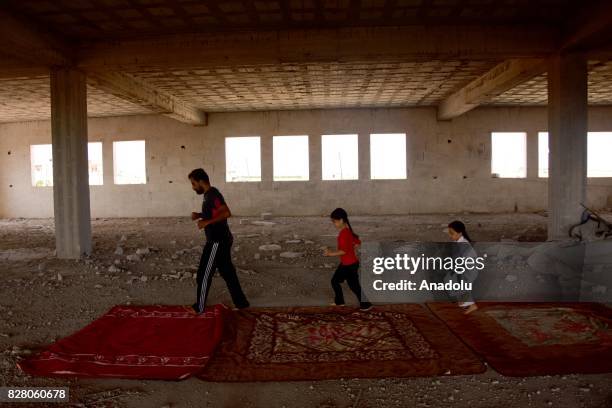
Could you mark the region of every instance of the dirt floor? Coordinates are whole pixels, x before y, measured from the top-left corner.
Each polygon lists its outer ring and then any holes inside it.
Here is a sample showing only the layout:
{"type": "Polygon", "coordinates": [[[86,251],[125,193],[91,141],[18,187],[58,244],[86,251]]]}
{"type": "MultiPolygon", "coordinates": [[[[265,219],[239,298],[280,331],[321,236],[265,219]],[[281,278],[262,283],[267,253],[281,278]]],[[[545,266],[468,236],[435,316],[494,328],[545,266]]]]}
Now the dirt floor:
{"type": "MultiPolygon", "coordinates": [[[[331,381],[233,384],[205,382],[195,379],[178,382],[120,380],[66,380],[34,378],[23,375],[15,366],[16,361],[34,348],[68,335],[81,328],[116,304],[192,304],[195,293],[194,275],[203,242],[203,235],[188,218],[161,218],[157,219],[97,219],[93,221],[94,254],[87,260],[74,261],[54,259],[53,220],[0,219],[0,386],[70,386],[72,406],[96,407],[359,407],[612,407],[612,374],[551,376],[520,378],[503,377],[490,369],[482,375],[448,377],[369,380],[345,379],[331,381]]],[[[325,217],[275,218],[263,222],[258,218],[233,217],[230,224],[235,236],[234,258],[243,287],[253,306],[327,305],[333,296],[329,283],[336,260],[321,257],[321,246],[335,246],[336,230],[325,217]],[[282,251],[263,251],[259,246],[272,243],[281,245],[282,251]],[[295,259],[278,256],[283,251],[299,252],[304,255],[295,259]]],[[[503,239],[526,241],[545,241],[546,217],[536,214],[467,215],[438,215],[355,217],[351,219],[354,229],[365,239],[393,239],[428,241],[445,241],[444,226],[457,217],[466,222],[470,233],[476,241],[497,241],[503,239]]],[[[209,303],[229,303],[229,296],[221,277],[214,277],[209,303]]]]}

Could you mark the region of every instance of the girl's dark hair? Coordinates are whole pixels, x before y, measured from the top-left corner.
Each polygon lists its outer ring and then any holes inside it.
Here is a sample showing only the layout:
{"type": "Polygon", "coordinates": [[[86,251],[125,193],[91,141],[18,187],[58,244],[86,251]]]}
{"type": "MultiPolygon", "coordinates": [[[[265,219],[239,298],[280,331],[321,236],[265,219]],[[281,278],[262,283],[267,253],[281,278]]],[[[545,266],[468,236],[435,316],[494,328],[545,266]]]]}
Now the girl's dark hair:
{"type": "Polygon", "coordinates": [[[359,237],[353,230],[351,226],[349,221],[347,211],[342,208],[337,208],[331,212],[330,218],[334,220],[341,220],[346,223],[354,238],[359,239],[359,237]]]}
{"type": "Polygon", "coordinates": [[[470,242],[472,242],[472,240],[469,236],[468,234],[464,223],[460,221],[456,220],[448,224],[448,228],[450,228],[459,233],[461,233],[464,238],[470,242]]]}

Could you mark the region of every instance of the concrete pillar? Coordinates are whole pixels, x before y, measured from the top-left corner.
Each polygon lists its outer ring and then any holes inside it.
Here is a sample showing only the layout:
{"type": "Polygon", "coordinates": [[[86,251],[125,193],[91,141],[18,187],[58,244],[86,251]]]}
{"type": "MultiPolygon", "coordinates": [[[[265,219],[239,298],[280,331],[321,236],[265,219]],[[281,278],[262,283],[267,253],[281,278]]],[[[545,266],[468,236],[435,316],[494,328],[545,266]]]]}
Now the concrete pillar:
{"type": "Polygon", "coordinates": [[[585,203],[587,176],[587,111],[588,107],[587,92],[587,63],[583,55],[571,53],[553,56],[549,62],[548,79],[548,121],[549,143],[549,191],[548,200],[549,204],[548,237],[552,240],[568,239],[569,226],[579,222],[582,211],[581,203],[585,203]]]}
{"type": "Polygon", "coordinates": [[[358,136],[358,158],[359,180],[366,181],[371,179],[371,174],[370,145],[370,134],[361,130],[358,136]]]}
{"type": "Polygon", "coordinates": [[[54,211],[57,257],[75,259],[91,253],[92,245],[91,234],[87,144],[88,140],[87,120],[86,79],[85,73],[69,68],[53,68],[50,75],[51,101],[51,112],[54,194],[54,211]]]}
{"type": "Polygon", "coordinates": [[[528,130],[527,133],[526,148],[527,146],[527,179],[537,179],[538,177],[539,164],[538,159],[539,159],[538,142],[538,130],[528,130]]]}

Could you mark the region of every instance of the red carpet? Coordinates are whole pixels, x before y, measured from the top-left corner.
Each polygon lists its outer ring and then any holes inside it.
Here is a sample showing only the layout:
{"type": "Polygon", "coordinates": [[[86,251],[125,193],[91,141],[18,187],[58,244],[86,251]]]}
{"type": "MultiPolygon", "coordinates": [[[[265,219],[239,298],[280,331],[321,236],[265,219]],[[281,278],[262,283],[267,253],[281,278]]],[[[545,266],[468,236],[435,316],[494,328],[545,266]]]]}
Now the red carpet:
{"type": "Polygon", "coordinates": [[[201,315],[196,315],[188,311],[182,306],[116,306],[104,315],[76,333],[49,346],[40,353],[19,363],[19,367],[28,374],[40,376],[114,377],[129,378],[177,380],[186,378],[202,370],[207,363],[222,337],[224,322],[231,313],[224,305],[214,305],[201,315]]]}
{"type": "Polygon", "coordinates": [[[349,307],[304,307],[248,309],[236,313],[231,326],[224,334],[224,339],[205,370],[198,374],[199,378],[212,381],[278,381],[353,378],[373,378],[470,374],[481,373],[486,369],[479,359],[436,318],[424,306],[414,304],[378,306],[365,313],[349,307]]]}
{"type": "Polygon", "coordinates": [[[546,375],[580,373],[612,373],[612,310],[602,305],[590,303],[495,303],[480,302],[478,310],[466,316],[455,304],[443,303],[429,303],[428,307],[449,326],[449,328],[476,352],[483,356],[494,369],[503,375],[512,376],[546,375]]]}

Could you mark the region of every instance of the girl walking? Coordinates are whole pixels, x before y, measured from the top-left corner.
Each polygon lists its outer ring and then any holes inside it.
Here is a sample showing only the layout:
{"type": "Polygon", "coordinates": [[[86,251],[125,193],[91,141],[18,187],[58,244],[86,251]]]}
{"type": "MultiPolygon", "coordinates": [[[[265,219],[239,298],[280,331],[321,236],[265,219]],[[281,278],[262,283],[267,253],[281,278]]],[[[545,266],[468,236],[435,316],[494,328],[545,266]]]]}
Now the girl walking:
{"type": "MultiPolygon", "coordinates": [[[[468,234],[464,223],[460,221],[454,221],[448,224],[448,234],[451,240],[460,245],[453,249],[453,254],[455,257],[476,258],[476,253],[471,244],[472,241],[468,234]]],[[[471,291],[456,291],[451,294],[458,300],[458,306],[464,309],[464,313],[469,314],[479,309],[472,296],[471,291]]],[[[478,274],[477,270],[467,270],[460,275],[454,272],[450,274],[449,278],[455,282],[459,283],[461,281],[473,283],[476,279],[478,274]]]]}
{"type": "Polygon", "coordinates": [[[340,257],[340,262],[331,280],[331,284],[335,294],[334,305],[341,306],[345,305],[341,283],[346,281],[350,289],[356,296],[360,304],[360,310],[367,311],[373,306],[362,297],[358,271],[359,269],[359,261],[355,253],[355,247],[361,244],[358,235],[354,233],[349,221],[347,212],[341,208],[337,208],[331,213],[330,217],[336,228],[340,231],[337,240],[337,249],[333,251],[325,248],[324,256],[331,256],[340,257]]]}

